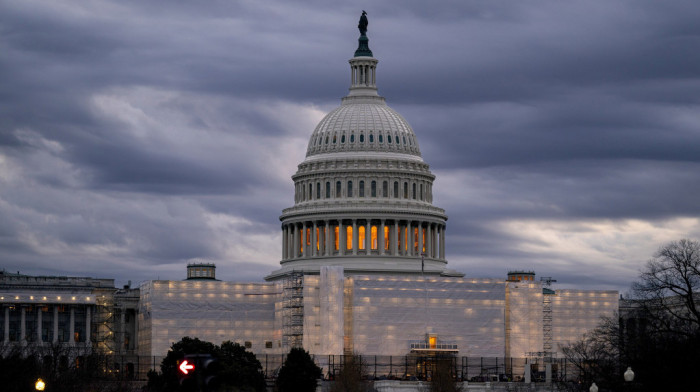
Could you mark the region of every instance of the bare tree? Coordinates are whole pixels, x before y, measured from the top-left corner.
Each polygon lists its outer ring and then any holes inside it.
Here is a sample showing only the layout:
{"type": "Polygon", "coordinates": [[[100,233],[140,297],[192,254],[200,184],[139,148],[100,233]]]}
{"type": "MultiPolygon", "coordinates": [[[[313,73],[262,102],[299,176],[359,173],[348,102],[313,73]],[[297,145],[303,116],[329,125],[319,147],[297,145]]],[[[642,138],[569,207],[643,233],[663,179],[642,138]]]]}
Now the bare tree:
{"type": "Polygon", "coordinates": [[[649,325],[657,332],[677,334],[691,336],[700,331],[700,310],[697,303],[700,289],[700,242],[687,239],[682,239],[662,246],[640,274],[640,280],[632,285],[633,293],[638,301],[638,305],[646,318],[653,322],[649,325]]]}
{"type": "Polygon", "coordinates": [[[345,360],[341,370],[337,375],[330,389],[331,392],[366,392],[371,390],[369,383],[366,379],[366,367],[360,355],[351,355],[344,357],[345,360]]]}
{"type": "Polygon", "coordinates": [[[433,366],[429,389],[430,392],[460,392],[460,387],[455,379],[453,361],[453,357],[436,357],[433,366]]]}

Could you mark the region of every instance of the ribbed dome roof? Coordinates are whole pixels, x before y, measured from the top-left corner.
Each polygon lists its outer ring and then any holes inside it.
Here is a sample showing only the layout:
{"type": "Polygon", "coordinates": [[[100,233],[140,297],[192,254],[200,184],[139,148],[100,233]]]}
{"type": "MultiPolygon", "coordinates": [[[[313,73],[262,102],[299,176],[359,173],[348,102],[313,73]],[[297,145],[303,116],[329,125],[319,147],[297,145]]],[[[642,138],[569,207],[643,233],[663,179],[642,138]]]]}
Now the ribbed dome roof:
{"type": "Polygon", "coordinates": [[[420,152],[414,132],[406,120],[398,113],[389,107],[381,97],[346,97],[341,106],[332,111],[321,120],[311,136],[307,151],[306,157],[332,152],[382,151],[420,156],[420,152]]]}

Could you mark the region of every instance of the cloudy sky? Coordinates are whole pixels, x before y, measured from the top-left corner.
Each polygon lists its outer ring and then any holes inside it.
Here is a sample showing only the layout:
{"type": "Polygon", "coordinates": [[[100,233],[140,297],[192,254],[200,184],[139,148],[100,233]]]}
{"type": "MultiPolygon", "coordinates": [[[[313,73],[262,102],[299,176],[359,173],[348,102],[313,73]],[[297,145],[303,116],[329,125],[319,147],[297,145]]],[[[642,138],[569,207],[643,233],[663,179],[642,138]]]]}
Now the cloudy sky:
{"type": "Polygon", "coordinates": [[[152,279],[183,279],[188,260],[215,261],[219,279],[257,281],[277,267],[281,253],[279,214],[294,203],[291,176],[304,157],[307,141],[317,122],[348,92],[349,64],[358,41],[357,22],[362,9],[368,11],[370,46],[378,60],[378,92],[414,126],[424,158],[435,175],[434,202],[449,213],[447,255],[451,267],[476,277],[504,277],[509,269],[527,269],[558,280],[557,286],[626,290],[640,269],[662,243],[683,238],[700,239],[700,4],[697,0],[563,1],[358,1],[350,2],[271,0],[170,1],[0,1],[0,268],[26,274],[113,277],[118,285],[152,279]]]}

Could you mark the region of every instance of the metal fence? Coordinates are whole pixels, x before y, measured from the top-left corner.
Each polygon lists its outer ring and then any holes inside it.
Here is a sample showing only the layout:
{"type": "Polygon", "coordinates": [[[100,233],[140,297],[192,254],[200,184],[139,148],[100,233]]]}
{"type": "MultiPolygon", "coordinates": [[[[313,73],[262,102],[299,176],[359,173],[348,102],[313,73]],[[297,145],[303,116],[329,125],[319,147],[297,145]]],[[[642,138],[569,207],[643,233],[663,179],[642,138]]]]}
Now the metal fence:
{"type": "MultiPolygon", "coordinates": [[[[562,358],[515,358],[493,357],[469,357],[422,355],[411,354],[404,356],[354,356],[355,360],[359,360],[364,369],[364,373],[369,379],[428,380],[439,361],[449,361],[453,376],[458,381],[473,381],[477,382],[492,381],[524,381],[526,366],[530,366],[531,382],[544,382],[546,378],[546,369],[549,367],[551,380],[560,381],[571,379],[576,373],[573,365],[562,358]]],[[[136,356],[108,356],[106,363],[112,374],[120,378],[140,380],[145,380],[149,370],[160,371],[160,366],[163,356],[142,357],[136,356]]],[[[323,371],[324,379],[333,380],[350,356],[312,355],[313,360],[323,371]]],[[[286,354],[257,354],[257,358],[261,364],[263,372],[267,378],[275,378],[285,359],[286,354]]]]}

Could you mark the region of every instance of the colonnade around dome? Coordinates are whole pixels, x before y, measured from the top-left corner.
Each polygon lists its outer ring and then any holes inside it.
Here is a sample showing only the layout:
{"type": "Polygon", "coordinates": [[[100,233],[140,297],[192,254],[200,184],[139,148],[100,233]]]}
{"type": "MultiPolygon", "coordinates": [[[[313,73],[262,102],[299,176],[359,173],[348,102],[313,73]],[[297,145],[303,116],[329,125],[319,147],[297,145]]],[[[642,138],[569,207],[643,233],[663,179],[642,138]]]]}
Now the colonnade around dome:
{"type": "Polygon", "coordinates": [[[282,263],[305,258],[341,256],[396,256],[413,258],[423,256],[430,259],[445,260],[445,222],[438,222],[392,219],[366,219],[350,218],[337,220],[326,219],[297,222],[284,224],[282,228],[283,235],[282,263]]]}
{"type": "Polygon", "coordinates": [[[295,203],[299,203],[317,200],[323,200],[345,198],[373,198],[422,201],[432,203],[432,182],[427,180],[400,180],[360,179],[356,177],[351,179],[346,178],[340,179],[336,178],[331,181],[327,180],[314,180],[298,181],[295,187],[295,203]]]}

